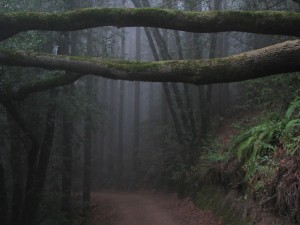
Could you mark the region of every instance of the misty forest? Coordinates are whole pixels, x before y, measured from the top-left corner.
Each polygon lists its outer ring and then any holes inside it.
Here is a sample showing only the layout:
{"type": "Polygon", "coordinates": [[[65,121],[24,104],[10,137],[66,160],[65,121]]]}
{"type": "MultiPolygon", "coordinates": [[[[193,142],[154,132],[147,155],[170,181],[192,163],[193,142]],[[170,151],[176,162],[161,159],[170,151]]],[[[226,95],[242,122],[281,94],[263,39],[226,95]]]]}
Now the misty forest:
{"type": "Polygon", "coordinates": [[[251,225],[300,225],[300,38],[300,0],[60,0],[0,0],[0,225],[251,225]]]}

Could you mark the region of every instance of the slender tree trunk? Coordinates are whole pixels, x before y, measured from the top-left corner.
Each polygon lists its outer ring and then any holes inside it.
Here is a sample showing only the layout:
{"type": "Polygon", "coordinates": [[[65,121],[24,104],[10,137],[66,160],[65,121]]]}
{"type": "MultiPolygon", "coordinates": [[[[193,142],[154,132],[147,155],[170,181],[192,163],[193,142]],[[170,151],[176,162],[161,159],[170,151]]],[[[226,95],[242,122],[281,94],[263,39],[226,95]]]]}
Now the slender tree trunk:
{"type": "MultiPolygon", "coordinates": [[[[183,104],[179,94],[179,91],[177,86],[173,85],[173,87],[175,95],[179,110],[180,110],[184,126],[185,125],[187,133],[191,147],[195,145],[196,135],[196,129],[194,117],[193,110],[190,97],[188,84],[183,84],[184,88],[184,95],[186,103],[186,110],[183,106],[183,104]],[[191,137],[190,139],[189,137],[190,135],[191,137]]],[[[183,60],[184,58],[183,53],[180,36],[178,31],[174,31],[177,47],[179,60],[183,60]]]]}
{"type": "Polygon", "coordinates": [[[122,185],[123,177],[123,168],[124,170],[123,161],[123,127],[124,109],[124,98],[125,88],[124,81],[120,81],[119,101],[119,116],[118,125],[119,123],[118,130],[118,154],[117,158],[118,166],[118,186],[120,187],[121,183],[122,185]]]}
{"type": "Polygon", "coordinates": [[[116,90],[115,81],[111,79],[110,81],[109,79],[109,102],[108,100],[109,108],[109,117],[108,132],[109,130],[108,139],[108,172],[107,176],[110,177],[111,182],[112,180],[111,176],[112,174],[114,175],[115,174],[116,166],[114,162],[115,147],[114,143],[115,143],[115,117],[115,112],[116,96],[115,94],[116,90]]]}
{"type": "MultiPolygon", "coordinates": [[[[166,125],[167,119],[167,109],[165,106],[168,104],[169,109],[174,123],[175,129],[178,139],[178,140],[182,141],[182,132],[180,126],[180,121],[176,114],[175,105],[172,100],[171,94],[169,89],[169,85],[167,83],[163,83],[162,86],[162,124],[166,125]]],[[[156,30],[152,30],[153,35],[158,46],[158,48],[163,59],[171,59],[171,58],[168,54],[164,53],[167,49],[166,45],[159,32],[157,28],[156,30]],[[161,40],[162,42],[158,41],[161,40]]],[[[145,32],[155,61],[159,61],[159,56],[157,50],[156,50],[153,38],[149,28],[145,28],[145,32]]],[[[139,0],[135,0],[131,1],[135,4],[135,7],[140,7],[141,5],[142,4],[137,1],[139,0]]],[[[146,7],[150,7],[150,6],[149,2],[142,0],[146,7]]]]}
{"type": "Polygon", "coordinates": [[[8,203],[7,192],[5,178],[4,173],[4,169],[2,163],[1,156],[1,152],[0,155],[0,219],[1,223],[6,224],[8,224],[8,203]]]}
{"type": "Polygon", "coordinates": [[[20,142],[19,140],[20,136],[20,130],[10,116],[8,114],[7,118],[9,122],[9,130],[11,138],[10,149],[10,161],[13,183],[13,193],[12,198],[11,215],[10,224],[13,225],[17,225],[21,224],[22,206],[23,202],[24,186],[24,181],[23,179],[24,175],[23,171],[24,171],[23,167],[22,158],[22,152],[20,142]]]}
{"type": "Polygon", "coordinates": [[[148,118],[151,123],[154,122],[154,107],[155,109],[154,100],[154,93],[155,95],[154,88],[154,84],[150,83],[149,86],[149,109],[148,114],[149,114],[148,118]]]}
{"type": "MultiPolygon", "coordinates": [[[[167,101],[167,95],[165,91],[165,88],[168,88],[166,84],[165,86],[164,82],[162,85],[161,83],[161,111],[162,109],[161,113],[162,117],[161,115],[161,124],[165,126],[166,125],[168,124],[168,105],[170,110],[170,105],[167,103],[170,101],[167,101]]],[[[174,122],[174,126],[176,127],[178,126],[178,128],[176,128],[176,130],[179,129],[179,124],[175,124],[174,122]]],[[[177,121],[176,119],[175,117],[175,121],[177,121]]],[[[177,136],[178,138],[180,137],[178,136],[177,136]]]]}
{"type": "MultiPolygon", "coordinates": [[[[101,126],[101,130],[99,138],[99,154],[98,167],[98,171],[101,177],[100,178],[100,184],[102,184],[102,180],[104,164],[104,159],[105,141],[106,132],[107,124],[106,119],[108,116],[106,112],[103,117],[106,118],[102,121],[101,126]]],[[[106,108],[107,98],[107,92],[108,80],[106,79],[101,79],[99,84],[101,88],[100,98],[101,100],[101,104],[103,104],[106,108]]]]}
{"type": "MultiPolygon", "coordinates": [[[[64,222],[65,225],[68,225],[72,223],[72,210],[71,201],[72,179],[72,168],[73,146],[73,137],[72,133],[74,129],[73,118],[69,113],[63,112],[62,119],[62,130],[63,134],[62,153],[62,181],[61,185],[62,193],[61,205],[62,211],[66,216],[66,220],[64,222]]],[[[69,55],[72,54],[76,55],[77,51],[76,46],[77,38],[77,34],[72,34],[69,32],[65,32],[62,36],[63,42],[61,46],[62,50],[61,54],[69,55]]],[[[75,1],[68,0],[64,0],[64,11],[70,10],[76,7],[78,3],[75,1]]],[[[66,97],[72,95],[74,90],[74,86],[73,85],[64,88],[63,93],[66,97]]]]}
{"type": "MultiPolygon", "coordinates": [[[[85,123],[84,148],[84,164],[83,185],[83,193],[82,198],[84,206],[84,210],[89,208],[90,201],[91,183],[91,165],[92,143],[92,122],[91,107],[93,99],[93,78],[91,77],[87,77],[86,88],[86,93],[88,104],[86,111],[85,119],[85,123]]],[[[89,55],[93,55],[93,29],[88,30],[87,41],[87,54],[89,55]]]]}
{"type": "MultiPolygon", "coordinates": [[[[62,173],[61,189],[62,193],[61,204],[61,209],[66,217],[64,222],[63,220],[63,225],[68,225],[72,223],[71,189],[72,183],[72,157],[73,145],[72,132],[74,128],[72,116],[67,112],[62,112],[62,133],[63,137],[62,144],[62,168],[61,175],[62,173]]],[[[72,34],[69,32],[62,32],[60,38],[61,43],[59,46],[60,50],[60,54],[65,55],[70,55],[75,48],[74,45],[76,45],[76,40],[71,40],[72,34]]],[[[65,97],[69,97],[72,93],[73,85],[64,87],[62,93],[65,97]]],[[[64,9],[69,10],[73,8],[74,2],[68,0],[64,0],[64,9]]]]}
{"type": "MultiPolygon", "coordinates": [[[[92,138],[92,120],[91,115],[89,109],[87,109],[85,117],[85,122],[84,149],[84,166],[83,171],[84,169],[83,180],[83,193],[82,198],[84,205],[84,210],[89,208],[90,200],[91,183],[90,179],[91,167],[91,152],[92,144],[91,146],[92,138]]],[[[93,81],[90,76],[89,78],[88,76],[86,87],[86,93],[88,97],[88,101],[91,102],[93,81]]]]}
{"type": "MultiPolygon", "coordinates": [[[[133,150],[134,148],[133,155],[133,169],[135,172],[138,168],[139,154],[139,143],[140,135],[139,131],[140,115],[140,84],[139,82],[135,82],[134,87],[134,143],[133,150]]],[[[136,61],[140,61],[141,59],[141,28],[136,28],[136,61]]]]}
{"type": "MultiPolygon", "coordinates": [[[[71,208],[71,197],[72,175],[72,149],[73,147],[72,132],[74,128],[71,116],[65,112],[63,113],[62,124],[63,141],[62,146],[62,185],[61,183],[62,196],[61,203],[62,211],[66,216],[65,225],[71,224],[72,223],[71,208]]],[[[67,96],[71,94],[73,87],[65,87],[63,92],[65,96],[67,96]]]]}
{"type": "MultiPolygon", "coordinates": [[[[211,120],[211,99],[212,97],[213,85],[211,84],[207,86],[205,96],[205,101],[203,107],[203,113],[200,114],[205,118],[203,118],[201,119],[203,123],[202,126],[202,135],[207,135],[208,129],[209,131],[211,120]]],[[[211,34],[210,41],[209,59],[215,58],[216,54],[217,44],[217,34],[211,34]]],[[[215,10],[219,10],[221,6],[221,1],[219,0],[214,0],[213,5],[214,3],[213,9],[215,10]]]]}
{"type": "MultiPolygon", "coordinates": [[[[118,168],[118,184],[119,188],[122,185],[123,181],[123,172],[124,168],[123,163],[123,130],[124,110],[124,101],[125,95],[124,97],[125,91],[125,83],[122,79],[122,81],[120,81],[119,98],[119,110],[118,129],[118,154],[117,158],[118,168]]],[[[121,42],[121,58],[125,60],[125,45],[126,37],[125,28],[122,29],[121,42]]],[[[122,1],[123,5],[125,4],[124,0],[122,1]]]]}

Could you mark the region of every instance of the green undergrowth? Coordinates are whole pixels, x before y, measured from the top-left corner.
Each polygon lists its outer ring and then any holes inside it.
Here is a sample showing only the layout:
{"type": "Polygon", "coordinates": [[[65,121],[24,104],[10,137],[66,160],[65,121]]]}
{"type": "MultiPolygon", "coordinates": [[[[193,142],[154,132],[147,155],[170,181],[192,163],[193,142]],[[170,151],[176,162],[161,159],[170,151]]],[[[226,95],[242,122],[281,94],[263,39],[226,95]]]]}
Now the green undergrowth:
{"type": "Polygon", "coordinates": [[[246,205],[243,204],[243,199],[237,199],[233,196],[229,197],[228,193],[223,189],[219,187],[210,185],[204,185],[197,193],[195,200],[195,204],[200,208],[204,210],[213,210],[213,212],[220,216],[224,224],[245,225],[251,224],[247,218],[243,216],[244,212],[242,212],[246,210],[246,205]]]}
{"type": "MultiPolygon", "coordinates": [[[[296,97],[285,111],[272,112],[260,119],[253,125],[243,126],[237,125],[238,133],[230,142],[228,149],[221,148],[217,141],[213,142],[208,145],[207,149],[200,159],[196,171],[202,171],[202,174],[198,172],[203,178],[215,184],[220,184],[228,189],[237,189],[243,198],[256,202],[259,207],[264,208],[275,214],[285,217],[289,217],[290,221],[296,222],[300,220],[300,209],[299,205],[300,195],[299,178],[300,164],[300,97],[296,97]]],[[[226,223],[235,224],[245,224],[244,222],[240,223],[235,221],[231,222],[231,217],[239,217],[231,211],[232,207],[222,206],[224,194],[217,190],[213,190],[211,186],[205,187],[199,190],[196,200],[197,204],[203,208],[210,208],[215,209],[223,215],[226,223]]]]}

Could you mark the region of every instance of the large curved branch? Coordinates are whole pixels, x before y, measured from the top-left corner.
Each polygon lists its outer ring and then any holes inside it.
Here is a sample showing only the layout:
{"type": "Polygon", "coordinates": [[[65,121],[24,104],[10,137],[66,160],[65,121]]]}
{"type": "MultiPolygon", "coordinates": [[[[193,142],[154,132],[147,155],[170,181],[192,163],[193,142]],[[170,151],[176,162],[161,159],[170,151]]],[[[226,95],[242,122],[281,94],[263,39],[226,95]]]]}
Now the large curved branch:
{"type": "Polygon", "coordinates": [[[27,86],[27,90],[20,88],[20,93],[30,94],[30,93],[68,84],[73,82],[86,74],[92,74],[108,78],[115,79],[135,81],[174,82],[180,82],[196,84],[203,84],[233,82],[253,79],[276,74],[295,72],[300,71],[300,39],[293,41],[289,41],[268,47],[236,55],[224,58],[204,60],[181,60],[150,62],[134,62],[96,58],[81,57],[61,56],[50,55],[41,53],[3,50],[0,50],[0,64],[11,66],[31,67],[35,67],[53,70],[66,70],[73,73],[52,77],[34,84],[27,86]]]}
{"type": "Polygon", "coordinates": [[[88,8],[62,13],[43,13],[27,12],[0,14],[0,41],[8,38],[19,32],[33,30],[62,31],[71,31],[84,29],[94,27],[108,26],[125,27],[141,26],[146,27],[153,27],[178,30],[192,32],[199,32],[203,33],[214,32],[237,31],[255,33],[300,36],[300,13],[289,12],[269,11],[244,12],[238,11],[192,12],[161,9],[145,8],[88,8]]]}

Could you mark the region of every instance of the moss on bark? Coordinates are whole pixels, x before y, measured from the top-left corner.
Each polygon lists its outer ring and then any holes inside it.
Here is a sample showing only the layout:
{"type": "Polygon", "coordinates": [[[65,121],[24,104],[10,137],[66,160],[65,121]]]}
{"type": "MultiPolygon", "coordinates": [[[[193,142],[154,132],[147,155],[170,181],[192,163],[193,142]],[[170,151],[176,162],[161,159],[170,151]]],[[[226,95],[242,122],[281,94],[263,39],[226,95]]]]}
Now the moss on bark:
{"type": "Polygon", "coordinates": [[[71,31],[84,29],[94,27],[110,26],[123,27],[131,27],[136,26],[153,27],[203,33],[214,32],[237,31],[254,33],[283,35],[300,36],[300,31],[299,27],[300,21],[300,13],[272,11],[243,12],[239,11],[231,11],[193,12],[148,8],[138,8],[134,9],[130,8],[87,8],[63,13],[46,13],[24,12],[0,14],[0,41],[6,39],[15,34],[23,31],[36,30],[59,31],[71,31]]]}
{"type": "MultiPolygon", "coordinates": [[[[52,70],[66,70],[72,72],[67,74],[43,80],[33,85],[31,92],[41,91],[58,86],[69,84],[87,74],[91,74],[108,78],[115,79],[135,81],[170,82],[179,82],[197,84],[223,83],[241,81],[249,79],[253,79],[276,74],[285,73],[296,72],[300,71],[300,40],[289,41],[272,46],[228,57],[205,60],[180,60],[168,61],[146,62],[133,62],[121,60],[94,58],[92,57],[52,55],[40,53],[9,50],[0,50],[0,64],[11,66],[32,67],[42,68],[52,70]]],[[[28,91],[30,94],[30,87],[28,91]]]]}

